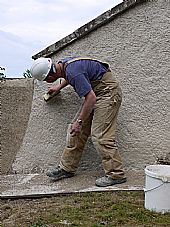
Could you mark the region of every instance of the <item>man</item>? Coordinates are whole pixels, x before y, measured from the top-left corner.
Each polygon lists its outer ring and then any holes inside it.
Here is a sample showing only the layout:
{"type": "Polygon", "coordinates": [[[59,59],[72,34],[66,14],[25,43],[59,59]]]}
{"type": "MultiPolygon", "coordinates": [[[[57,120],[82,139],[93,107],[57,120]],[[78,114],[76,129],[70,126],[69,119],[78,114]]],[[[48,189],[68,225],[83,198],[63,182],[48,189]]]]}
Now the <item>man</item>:
{"type": "Polygon", "coordinates": [[[54,85],[49,88],[49,94],[53,93],[57,94],[62,89],[68,85],[73,86],[74,90],[80,97],[84,97],[84,101],[80,110],[71,124],[67,134],[67,143],[61,158],[59,166],[48,171],[47,174],[51,179],[58,180],[74,176],[79,164],[85,144],[90,134],[95,147],[100,154],[101,155],[103,167],[106,175],[96,180],[96,186],[103,187],[109,186],[126,182],[126,178],[123,170],[121,158],[115,142],[116,121],[120,105],[121,105],[122,97],[121,89],[116,81],[113,77],[108,64],[95,59],[87,58],[82,58],[70,57],[55,63],[54,64],[50,58],[40,58],[36,60],[30,70],[33,77],[38,80],[45,81],[48,83],[52,83],[58,79],[62,78],[61,84],[54,85]]]}

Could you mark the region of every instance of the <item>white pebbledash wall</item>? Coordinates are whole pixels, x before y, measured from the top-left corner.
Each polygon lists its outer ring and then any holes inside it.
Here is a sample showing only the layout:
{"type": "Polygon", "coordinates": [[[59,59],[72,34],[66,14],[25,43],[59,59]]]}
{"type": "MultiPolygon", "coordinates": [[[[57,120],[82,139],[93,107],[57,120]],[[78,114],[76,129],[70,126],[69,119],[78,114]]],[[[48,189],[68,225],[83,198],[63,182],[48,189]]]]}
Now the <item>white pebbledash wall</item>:
{"type": "MultiPolygon", "coordinates": [[[[71,43],[59,51],[55,52],[51,57],[56,61],[62,58],[75,55],[84,56],[89,56],[110,62],[114,76],[119,80],[123,91],[123,101],[118,120],[117,136],[118,144],[126,169],[130,168],[142,170],[145,166],[155,163],[157,158],[170,152],[170,141],[169,137],[170,127],[170,85],[169,81],[170,75],[170,5],[169,1],[148,1],[137,4],[95,30],[71,43]]],[[[79,106],[81,102],[71,87],[62,91],[60,96],[47,104],[43,101],[42,96],[47,87],[35,85],[32,108],[27,130],[21,147],[13,164],[13,171],[19,172],[43,172],[52,165],[57,165],[64,147],[67,127],[79,106]]],[[[90,141],[85,150],[85,154],[82,160],[80,170],[93,170],[98,172],[102,169],[100,160],[90,141]]]]}
{"type": "Polygon", "coordinates": [[[146,1],[145,3],[139,4],[120,15],[110,22],[87,35],[66,47],[52,56],[53,59],[57,60],[64,57],[77,55],[84,56],[89,56],[104,60],[109,62],[114,74],[120,82],[123,92],[123,101],[118,120],[118,144],[126,166],[134,168],[144,168],[146,165],[154,163],[159,156],[170,152],[170,139],[169,135],[170,129],[170,55],[170,1],[146,1]]]}

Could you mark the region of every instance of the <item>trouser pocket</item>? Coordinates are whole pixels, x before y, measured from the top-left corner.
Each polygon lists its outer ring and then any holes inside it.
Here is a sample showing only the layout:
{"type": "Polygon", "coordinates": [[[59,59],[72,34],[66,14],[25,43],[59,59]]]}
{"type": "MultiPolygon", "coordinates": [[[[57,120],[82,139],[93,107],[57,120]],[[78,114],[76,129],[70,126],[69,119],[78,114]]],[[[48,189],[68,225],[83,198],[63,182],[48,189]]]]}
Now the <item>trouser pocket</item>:
{"type": "Polygon", "coordinates": [[[71,134],[70,133],[72,125],[73,124],[69,124],[67,132],[66,143],[66,147],[69,148],[74,148],[76,145],[77,139],[77,135],[74,135],[74,136],[71,134]]]}

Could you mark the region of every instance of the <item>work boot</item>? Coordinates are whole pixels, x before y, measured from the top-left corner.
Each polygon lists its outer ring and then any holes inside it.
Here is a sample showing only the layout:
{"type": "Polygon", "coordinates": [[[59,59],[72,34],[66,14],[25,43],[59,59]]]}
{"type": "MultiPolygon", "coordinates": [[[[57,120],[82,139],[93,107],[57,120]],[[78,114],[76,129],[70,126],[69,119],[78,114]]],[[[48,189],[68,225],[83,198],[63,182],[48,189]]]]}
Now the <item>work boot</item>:
{"type": "Polygon", "coordinates": [[[125,183],[126,182],[126,178],[114,179],[110,176],[105,176],[103,177],[102,177],[96,180],[96,186],[100,187],[104,187],[111,186],[117,184],[125,183]]]}
{"type": "Polygon", "coordinates": [[[53,178],[53,180],[59,180],[65,178],[69,178],[74,176],[74,173],[68,172],[63,169],[62,170],[59,166],[57,167],[47,171],[46,175],[50,177],[51,178],[53,178]]]}

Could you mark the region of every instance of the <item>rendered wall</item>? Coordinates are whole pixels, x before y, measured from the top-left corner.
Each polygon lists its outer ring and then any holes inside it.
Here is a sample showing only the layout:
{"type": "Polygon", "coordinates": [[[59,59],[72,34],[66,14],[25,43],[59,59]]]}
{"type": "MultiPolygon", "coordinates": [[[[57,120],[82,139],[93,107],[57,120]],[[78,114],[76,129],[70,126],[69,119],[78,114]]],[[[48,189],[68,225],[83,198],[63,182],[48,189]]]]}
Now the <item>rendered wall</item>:
{"type": "Polygon", "coordinates": [[[91,33],[83,38],[68,46],[52,57],[56,60],[67,56],[84,55],[106,60],[111,64],[114,74],[120,82],[123,90],[124,96],[123,102],[118,121],[118,142],[126,167],[131,168],[144,168],[146,165],[154,163],[159,156],[166,154],[170,151],[170,142],[169,138],[170,124],[170,109],[169,104],[170,94],[170,85],[169,81],[170,75],[170,31],[169,27],[170,17],[170,6],[169,1],[147,1],[123,13],[109,23],[91,33]]]}
{"type": "MultiPolygon", "coordinates": [[[[170,4],[166,1],[148,1],[133,8],[114,19],[114,20],[72,44],[56,55],[52,56],[56,60],[67,56],[78,55],[86,55],[105,60],[110,63],[115,75],[120,82],[124,93],[124,97],[118,120],[118,126],[117,135],[118,143],[126,168],[142,169],[147,165],[155,162],[158,157],[167,154],[170,149],[169,134],[170,128],[169,123],[170,119],[169,98],[170,46],[170,32],[169,28],[170,12],[170,4]]],[[[4,154],[17,153],[16,158],[12,166],[13,172],[20,173],[30,173],[43,172],[52,165],[57,165],[65,145],[66,133],[68,125],[81,104],[81,101],[71,87],[64,89],[59,96],[47,103],[44,102],[42,97],[47,88],[46,83],[39,86],[35,84],[31,113],[25,135],[21,144],[20,137],[13,139],[13,144],[9,149],[8,137],[8,133],[4,134],[4,154]]],[[[102,169],[100,159],[89,139],[80,167],[80,171],[89,170],[99,171],[102,169]]],[[[30,112],[31,99],[24,96],[20,96],[20,92],[11,99],[6,99],[6,108],[3,113],[4,125],[7,117],[5,114],[15,112],[16,100],[21,99],[20,104],[27,105],[22,99],[29,101],[28,108],[25,113],[28,116],[30,112]],[[9,100],[13,100],[13,109],[7,111],[11,103],[9,100]]],[[[8,117],[15,126],[16,124],[12,114],[8,117]]],[[[18,116],[23,114],[23,107],[20,107],[22,111],[17,112],[18,116]]],[[[13,97],[13,88],[9,97],[13,97]]],[[[3,155],[5,161],[8,157],[3,155]]],[[[9,128],[14,126],[9,123],[9,128]]],[[[14,136],[11,132],[10,138],[14,136]]],[[[14,88],[19,91],[18,87],[14,88]]],[[[21,124],[17,123],[17,127],[21,124]]],[[[20,126],[17,130],[21,130],[20,126]]]]}
{"type": "MultiPolygon", "coordinates": [[[[74,117],[80,106],[82,101],[73,91],[72,87],[70,86],[62,90],[62,92],[51,100],[46,103],[43,98],[43,96],[48,89],[48,85],[46,83],[38,84],[35,81],[34,88],[34,92],[31,112],[27,128],[21,147],[17,153],[16,158],[12,166],[13,172],[18,173],[42,173],[53,166],[58,166],[63,150],[65,146],[66,138],[66,134],[68,126],[71,122],[74,117]]],[[[100,158],[94,148],[90,140],[89,140],[85,149],[84,155],[83,155],[79,171],[89,171],[96,172],[102,171],[100,158]]]]}
{"type": "Polygon", "coordinates": [[[5,174],[11,172],[11,167],[16,155],[20,148],[26,130],[29,117],[32,103],[33,87],[33,81],[30,79],[22,79],[20,80],[6,80],[0,81],[0,93],[1,107],[1,111],[0,126],[1,124],[0,133],[1,146],[0,173],[5,174]]]}

